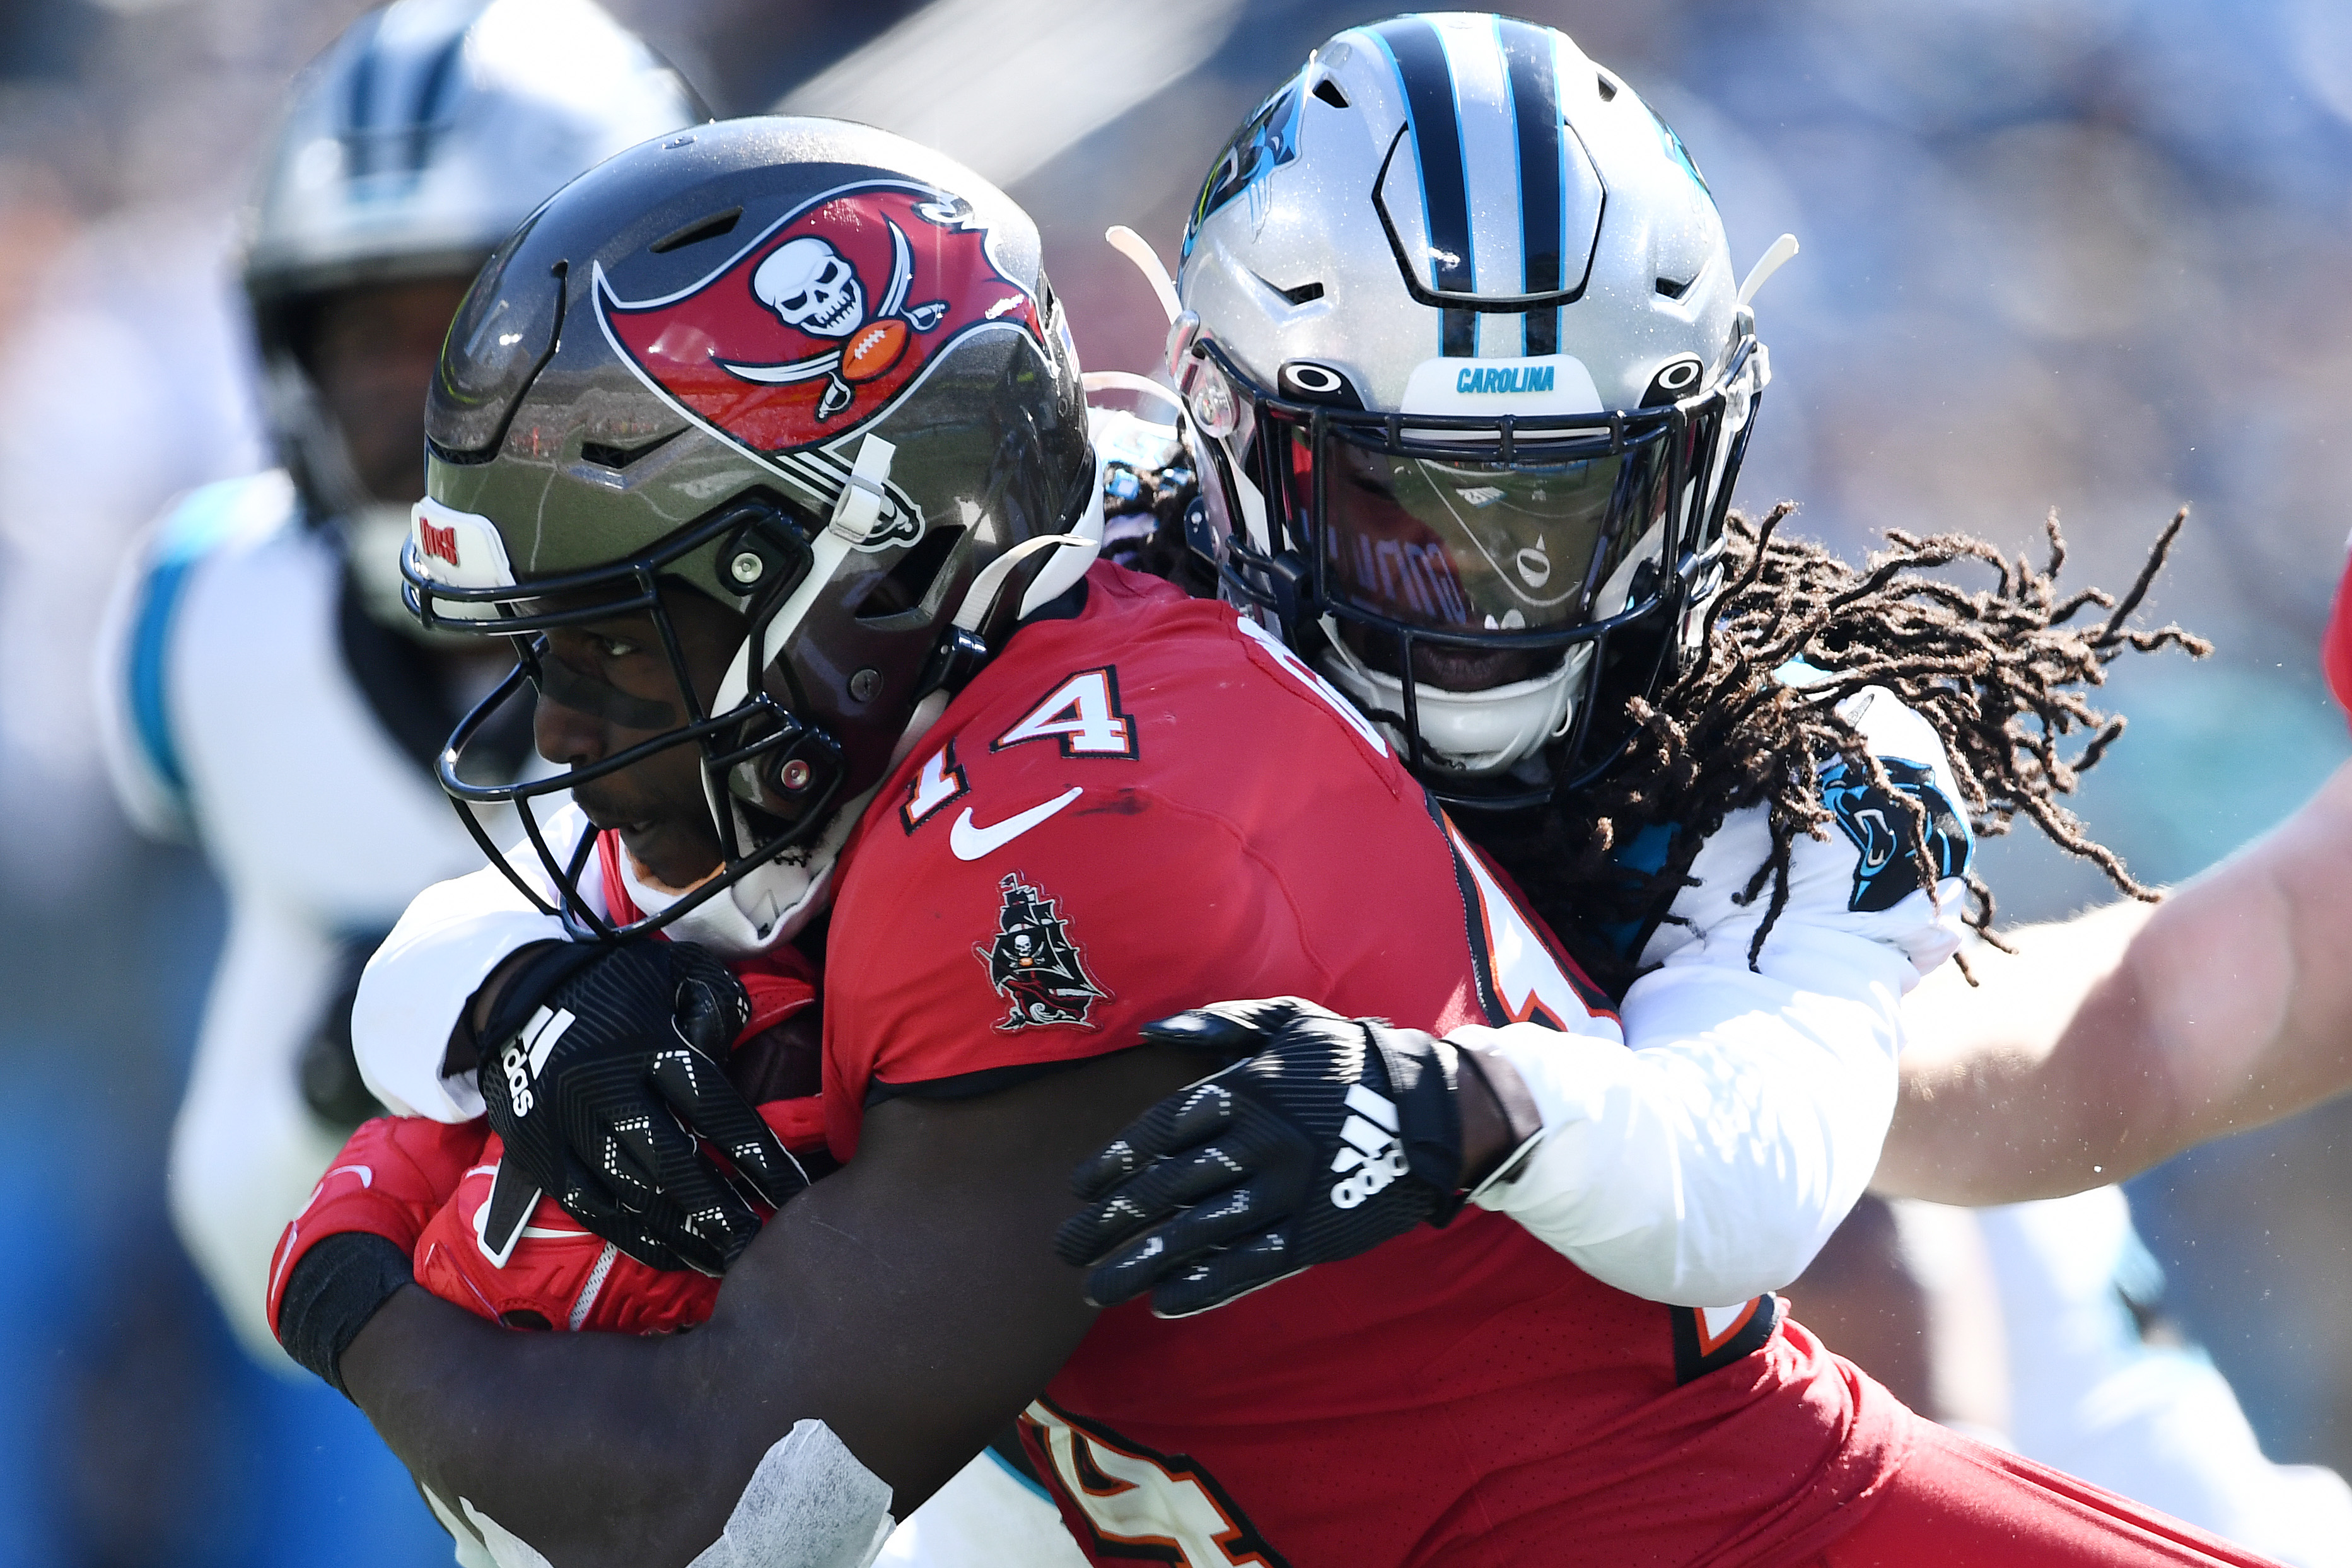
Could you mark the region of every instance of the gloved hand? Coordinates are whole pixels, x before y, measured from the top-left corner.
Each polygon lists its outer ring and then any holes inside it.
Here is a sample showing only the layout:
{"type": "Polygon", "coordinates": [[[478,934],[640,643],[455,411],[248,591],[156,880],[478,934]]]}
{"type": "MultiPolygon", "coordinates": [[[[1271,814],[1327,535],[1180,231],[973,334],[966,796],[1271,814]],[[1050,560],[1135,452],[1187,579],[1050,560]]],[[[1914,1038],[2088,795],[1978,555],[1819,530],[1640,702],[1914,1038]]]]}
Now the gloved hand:
{"type": "Polygon", "coordinates": [[[1210,1310],[1317,1264],[1352,1257],[1426,1220],[1444,1225],[1458,1208],[1464,1155],[1456,1087],[1460,1053],[1427,1033],[1342,1017],[1296,998],[1217,1004],[1144,1026],[1145,1039],[1244,1059],[1158,1103],[1074,1173],[1076,1196],[1097,1201],[1060,1228],[1055,1250],[1066,1263],[1092,1265],[1084,1288],[1090,1302],[1108,1306],[1150,1291],[1154,1314],[1170,1319],[1210,1310]]]}
{"type": "Polygon", "coordinates": [[[484,1212],[484,1239],[493,1258],[504,1260],[542,1191],[582,1224],[649,1266],[719,1274],[738,1257],[762,1225],[745,1195],[697,1148],[694,1134],[709,1140],[732,1165],[734,1180],[773,1208],[808,1184],[807,1175],[728,1080],[722,1065],[751,1010],[743,988],[723,965],[697,945],[647,939],[612,944],[554,944],[523,960],[499,995],[484,1030],[479,1082],[491,1125],[507,1145],[499,1176],[484,1212]]]}

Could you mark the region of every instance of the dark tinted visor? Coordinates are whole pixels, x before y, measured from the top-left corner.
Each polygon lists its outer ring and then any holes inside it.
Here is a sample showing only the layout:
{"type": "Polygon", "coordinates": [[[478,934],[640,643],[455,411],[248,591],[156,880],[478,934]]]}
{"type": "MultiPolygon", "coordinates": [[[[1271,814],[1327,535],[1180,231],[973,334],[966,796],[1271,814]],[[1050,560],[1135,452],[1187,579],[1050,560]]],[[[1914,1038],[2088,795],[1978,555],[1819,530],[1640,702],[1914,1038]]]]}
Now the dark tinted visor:
{"type": "MultiPolygon", "coordinates": [[[[1510,462],[1401,455],[1339,429],[1327,429],[1322,444],[1322,510],[1317,525],[1329,597],[1410,625],[1459,632],[1566,631],[1591,619],[1592,598],[1664,509],[1666,442],[1662,432],[1612,455],[1602,442],[1567,446],[1552,460],[1526,448],[1510,462]]],[[[1292,427],[1293,516],[1307,515],[1313,472],[1305,460],[1309,432],[1292,427]]]]}
{"type": "Polygon", "coordinates": [[[487,450],[500,438],[510,412],[554,346],[563,309],[565,281],[562,276],[533,267],[510,265],[537,222],[535,214],[490,256],[462,302],[446,340],[426,403],[426,434],[445,453],[460,456],[487,450]]]}

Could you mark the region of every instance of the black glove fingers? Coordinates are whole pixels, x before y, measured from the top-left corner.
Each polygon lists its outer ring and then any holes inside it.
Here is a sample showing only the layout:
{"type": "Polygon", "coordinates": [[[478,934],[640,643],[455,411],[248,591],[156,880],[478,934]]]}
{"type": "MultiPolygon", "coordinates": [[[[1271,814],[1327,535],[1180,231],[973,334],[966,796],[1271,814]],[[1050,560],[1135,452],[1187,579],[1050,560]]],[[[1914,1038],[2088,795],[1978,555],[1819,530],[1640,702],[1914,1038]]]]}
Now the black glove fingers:
{"type": "Polygon", "coordinates": [[[676,1047],[657,1055],[651,1072],[652,1083],[687,1127],[717,1147],[761,1199],[774,1208],[809,1185],[806,1172],[711,1058],[688,1047],[676,1047]]]}
{"type": "Polygon", "coordinates": [[[1135,1297],[1227,1243],[1277,1224],[1283,1206],[1264,1183],[1254,1183],[1216,1192],[1139,1239],[1117,1246],[1088,1272],[1086,1297],[1097,1305],[1107,1305],[1135,1297]]]}
{"type": "Polygon", "coordinates": [[[1179,1112],[1196,1103],[1196,1097],[1204,1085],[1197,1084],[1164,1098],[1131,1123],[1118,1136],[1072,1171],[1073,1195],[1085,1199],[1099,1198],[1189,1141],[1177,1136],[1176,1128],[1179,1112]]]}
{"type": "Polygon", "coordinates": [[[1083,1288],[1084,1300],[1098,1308],[1114,1306],[1146,1293],[1177,1260],[1169,1256],[1162,1236],[1156,1231],[1118,1250],[1087,1273],[1083,1288]]]}
{"type": "Polygon", "coordinates": [[[1067,1262],[1085,1265],[1129,1237],[1249,1178],[1251,1167],[1216,1143],[1210,1145],[1154,1161],[1138,1176],[1121,1184],[1081,1214],[1066,1222],[1056,1236],[1057,1253],[1067,1262]]]}
{"type": "MultiPolygon", "coordinates": [[[[628,1135],[644,1137],[651,1155],[655,1190],[641,1211],[648,1224],[673,1209],[688,1236],[702,1241],[722,1261],[731,1261],[761,1227],[758,1216],[730,1186],[667,1109],[657,1104],[630,1123],[628,1135]]],[[[672,1236],[672,1244],[685,1249],[687,1239],[672,1236]]]]}
{"type": "Polygon", "coordinates": [[[656,1270],[677,1270],[689,1266],[675,1250],[649,1231],[640,1216],[624,1210],[597,1174],[581,1161],[567,1156],[562,1159],[562,1186],[551,1190],[566,1212],[580,1224],[638,1260],[656,1270]]]}
{"type": "Polygon", "coordinates": [[[1165,1319],[1189,1317],[1229,1303],[1240,1297],[1303,1271],[1309,1261],[1297,1254],[1281,1230],[1267,1232],[1196,1259],[1154,1289],[1151,1300],[1152,1315],[1165,1319]]]}
{"type": "Polygon", "coordinates": [[[1065,1262],[1076,1266],[1086,1266],[1150,1224],[1153,1215],[1131,1196],[1121,1189],[1067,1219],[1056,1229],[1055,1253],[1065,1262]]]}

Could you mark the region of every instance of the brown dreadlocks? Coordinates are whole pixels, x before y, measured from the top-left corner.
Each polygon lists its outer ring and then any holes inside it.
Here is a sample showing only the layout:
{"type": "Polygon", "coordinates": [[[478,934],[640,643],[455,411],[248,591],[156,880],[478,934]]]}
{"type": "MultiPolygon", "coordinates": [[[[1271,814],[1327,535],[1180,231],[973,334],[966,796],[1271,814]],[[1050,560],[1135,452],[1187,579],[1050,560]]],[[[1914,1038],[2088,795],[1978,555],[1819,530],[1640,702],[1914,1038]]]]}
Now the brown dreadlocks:
{"type": "MultiPolygon", "coordinates": [[[[1712,608],[1699,658],[1651,701],[1631,700],[1623,713],[1633,730],[1620,760],[1598,780],[1531,812],[1463,823],[1518,882],[1537,909],[1598,982],[1620,995],[1639,970],[1621,944],[1624,928],[1653,929],[1682,886],[1700,843],[1734,811],[1760,802],[1768,807],[1771,852],[1737,898],[1771,897],[1748,954],[1751,967],[1788,900],[1791,846],[1800,831],[1824,838],[1832,820],[1817,786],[1820,770],[1840,758],[1906,810],[1902,831],[1925,887],[1941,874],[1928,850],[1926,807],[1892,783],[1836,706],[1865,686],[1882,686],[1925,716],[1941,738],[1977,833],[1998,836],[2021,813],[2066,851],[2097,863],[2125,894],[2155,899],[2061,802],[2124,729],[2124,718],[2094,709],[2086,695],[2123,651],[2179,647],[2201,658],[2211,645],[2171,624],[2151,632],[2129,627],[2186,518],[2184,507],[2159,534],[2132,589],[2119,599],[2093,587],[2061,598],[2055,584],[2066,550],[2053,511],[2046,569],[1965,535],[1887,534],[1892,547],[1856,570],[1819,545],[1778,535],[1794,503],[1781,503],[1756,523],[1735,512],[1727,529],[1727,587],[1712,608]],[[1674,829],[1674,850],[1654,873],[1627,870],[1611,852],[1659,825],[1674,829]],[[1975,591],[1928,572],[1967,560],[1991,567],[1996,582],[1975,591]],[[1817,672],[1800,685],[1775,677],[1795,659],[1817,672]],[[2072,758],[2061,749],[2075,735],[2088,737],[2072,758]]],[[[1993,894],[1971,870],[1969,925],[1992,939],[1993,894]]]]}

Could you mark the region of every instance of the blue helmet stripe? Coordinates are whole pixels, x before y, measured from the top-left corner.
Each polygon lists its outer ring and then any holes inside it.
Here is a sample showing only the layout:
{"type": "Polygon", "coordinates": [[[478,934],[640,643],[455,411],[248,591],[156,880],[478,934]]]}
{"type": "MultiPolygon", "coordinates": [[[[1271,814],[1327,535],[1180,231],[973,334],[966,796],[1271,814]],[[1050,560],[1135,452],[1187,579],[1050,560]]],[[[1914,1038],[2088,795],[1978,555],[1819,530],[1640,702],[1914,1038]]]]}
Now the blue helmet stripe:
{"type": "Polygon", "coordinates": [[[376,78],[383,62],[376,45],[383,22],[383,12],[378,11],[370,18],[366,38],[358,45],[350,77],[344,139],[352,173],[360,176],[373,172],[370,133],[375,108],[376,78]]]}
{"type": "Polygon", "coordinates": [[[422,173],[429,156],[432,133],[457,79],[457,68],[465,47],[467,33],[461,30],[453,36],[433,59],[424,77],[409,131],[408,167],[410,173],[422,173]]]}
{"type": "MultiPolygon", "coordinates": [[[[1421,16],[1402,16],[1370,29],[1387,52],[1404,91],[1422,183],[1428,245],[1433,253],[1433,288],[1444,292],[1471,294],[1475,288],[1466,172],[1454,87],[1443,40],[1434,26],[1421,16]]],[[[1442,354],[1469,357],[1476,352],[1475,313],[1450,308],[1442,311],[1442,354]]]]}
{"type": "MultiPolygon", "coordinates": [[[[1525,293],[1535,294],[1561,289],[1566,198],[1562,155],[1563,119],[1559,99],[1554,44],[1547,30],[1513,18],[1497,18],[1497,37],[1507,63],[1508,89],[1517,136],[1525,293]]],[[[1559,352],[1559,312],[1554,308],[1527,313],[1524,352],[1531,357],[1559,352]]]]}

